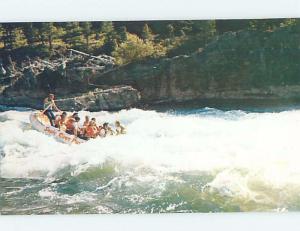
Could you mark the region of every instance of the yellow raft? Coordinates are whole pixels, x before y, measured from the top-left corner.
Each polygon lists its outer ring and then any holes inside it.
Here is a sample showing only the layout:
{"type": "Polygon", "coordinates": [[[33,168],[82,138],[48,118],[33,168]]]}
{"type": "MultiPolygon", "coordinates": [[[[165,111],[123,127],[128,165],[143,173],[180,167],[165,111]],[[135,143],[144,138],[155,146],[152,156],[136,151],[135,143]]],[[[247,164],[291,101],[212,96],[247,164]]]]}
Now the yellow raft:
{"type": "Polygon", "coordinates": [[[86,141],[75,136],[59,130],[59,129],[54,127],[50,125],[50,122],[47,116],[40,112],[35,112],[30,115],[30,122],[33,128],[38,131],[53,137],[59,141],[64,143],[71,144],[80,144],[86,142],[86,141]]]}

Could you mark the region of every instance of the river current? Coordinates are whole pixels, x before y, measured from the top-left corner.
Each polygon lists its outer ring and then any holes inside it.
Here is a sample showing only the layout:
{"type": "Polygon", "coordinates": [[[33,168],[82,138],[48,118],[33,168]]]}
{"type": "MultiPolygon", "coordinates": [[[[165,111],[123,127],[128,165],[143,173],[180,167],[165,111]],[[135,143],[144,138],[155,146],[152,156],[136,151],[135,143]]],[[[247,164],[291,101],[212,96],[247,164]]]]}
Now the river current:
{"type": "Polygon", "coordinates": [[[88,114],[101,122],[108,122],[112,124],[116,120],[120,120],[126,127],[128,132],[126,135],[95,139],[79,145],[69,145],[61,143],[53,138],[32,129],[29,123],[29,116],[32,110],[23,108],[4,108],[0,115],[0,214],[67,214],[90,213],[143,213],[192,212],[284,211],[300,211],[300,110],[295,107],[264,110],[260,108],[245,109],[202,107],[193,106],[192,108],[158,109],[154,110],[130,109],[117,112],[78,112],[81,117],[88,114]]]}

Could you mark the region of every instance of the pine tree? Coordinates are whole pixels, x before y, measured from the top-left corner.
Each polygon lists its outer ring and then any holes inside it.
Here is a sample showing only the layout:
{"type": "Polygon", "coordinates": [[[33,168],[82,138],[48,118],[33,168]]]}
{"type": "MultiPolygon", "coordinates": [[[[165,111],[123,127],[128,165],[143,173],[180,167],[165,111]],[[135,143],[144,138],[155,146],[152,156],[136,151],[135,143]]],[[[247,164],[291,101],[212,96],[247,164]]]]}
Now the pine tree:
{"type": "Polygon", "coordinates": [[[173,38],[174,36],[174,34],[175,30],[173,25],[172,24],[168,24],[166,28],[167,30],[167,35],[169,38],[173,38]]]}
{"type": "Polygon", "coordinates": [[[44,46],[46,42],[47,42],[49,46],[49,50],[52,50],[53,48],[53,39],[57,37],[57,28],[53,25],[55,24],[51,22],[48,22],[44,23],[36,23],[33,25],[37,28],[39,36],[40,36],[40,40],[44,46]]]}
{"type": "Polygon", "coordinates": [[[143,40],[148,41],[152,41],[154,38],[154,36],[149,26],[147,25],[149,24],[145,24],[142,31],[142,35],[141,36],[143,40]]]}
{"type": "Polygon", "coordinates": [[[102,33],[104,34],[105,38],[104,44],[102,48],[105,53],[109,55],[115,50],[118,45],[118,40],[119,40],[117,32],[115,30],[114,26],[112,22],[103,22],[101,30],[102,33]]]}
{"type": "Polygon", "coordinates": [[[108,34],[114,31],[114,27],[113,22],[109,21],[106,21],[102,23],[101,28],[101,32],[107,34],[108,34]]]}
{"type": "Polygon", "coordinates": [[[76,48],[81,47],[82,43],[82,35],[81,37],[82,31],[80,27],[78,22],[67,22],[65,26],[65,30],[66,32],[63,38],[64,42],[69,46],[73,48],[76,48]]]}
{"type": "Polygon", "coordinates": [[[86,41],[86,49],[89,49],[89,38],[92,33],[91,27],[92,29],[92,24],[89,22],[82,22],[81,25],[83,35],[86,41]]]}
{"type": "Polygon", "coordinates": [[[118,28],[117,31],[118,39],[118,43],[122,43],[126,41],[127,39],[127,30],[126,26],[122,26],[118,28]]]}
{"type": "Polygon", "coordinates": [[[22,30],[26,39],[28,45],[32,45],[36,42],[37,38],[37,31],[33,24],[34,23],[23,23],[22,26],[22,30]]]}
{"type": "Polygon", "coordinates": [[[17,24],[9,23],[4,23],[2,24],[3,32],[2,40],[4,44],[4,49],[7,50],[11,50],[15,48],[16,48],[16,38],[17,38],[16,34],[17,28],[17,24]]]}
{"type": "Polygon", "coordinates": [[[284,22],[285,19],[254,19],[256,20],[251,20],[249,21],[249,25],[250,29],[254,30],[267,31],[271,31],[277,28],[278,27],[280,27],[280,24],[284,22]]]}
{"type": "Polygon", "coordinates": [[[204,45],[211,40],[211,38],[215,35],[216,31],[216,25],[215,20],[209,20],[205,21],[193,21],[192,26],[192,30],[193,34],[197,35],[199,41],[203,43],[203,45],[204,45]]]}
{"type": "Polygon", "coordinates": [[[103,22],[102,22],[96,21],[98,22],[94,22],[90,23],[92,24],[92,28],[93,34],[94,32],[96,36],[95,37],[96,40],[99,40],[100,39],[100,35],[102,27],[103,22]]]}

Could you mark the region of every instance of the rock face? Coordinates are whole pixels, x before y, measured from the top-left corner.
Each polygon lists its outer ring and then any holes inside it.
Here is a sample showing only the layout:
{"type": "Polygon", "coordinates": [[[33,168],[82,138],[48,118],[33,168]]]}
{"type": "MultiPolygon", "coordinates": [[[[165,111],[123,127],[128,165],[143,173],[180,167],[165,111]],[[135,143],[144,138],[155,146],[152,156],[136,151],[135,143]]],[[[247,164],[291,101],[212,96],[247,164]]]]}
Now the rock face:
{"type": "Polygon", "coordinates": [[[93,91],[77,96],[72,96],[67,98],[59,99],[57,102],[57,106],[62,109],[68,111],[88,110],[89,111],[114,110],[118,110],[131,107],[135,105],[139,102],[140,98],[139,92],[135,89],[129,86],[125,86],[121,87],[117,87],[110,89],[103,90],[101,89],[96,89],[93,91]]]}
{"type": "Polygon", "coordinates": [[[65,110],[116,110],[144,104],[153,104],[167,102],[183,102],[188,100],[207,99],[273,99],[300,98],[300,30],[299,25],[284,28],[280,28],[272,32],[244,31],[232,33],[226,33],[218,37],[202,49],[192,54],[168,58],[150,59],[120,67],[110,66],[104,69],[93,67],[97,64],[81,59],[73,59],[73,67],[67,65],[64,71],[45,68],[38,76],[34,76],[28,72],[23,79],[16,81],[12,86],[0,89],[0,104],[36,107],[49,91],[54,92],[61,100],[57,103],[65,110]]]}
{"type": "Polygon", "coordinates": [[[42,102],[49,92],[55,93],[57,99],[57,104],[60,109],[69,111],[78,110],[100,111],[101,110],[117,110],[132,107],[137,105],[140,99],[140,95],[138,91],[130,86],[119,86],[115,85],[111,87],[93,85],[89,84],[89,80],[96,73],[103,73],[114,68],[113,58],[108,56],[93,56],[73,50],[70,50],[78,55],[71,54],[67,59],[61,58],[51,60],[51,62],[39,59],[28,61],[28,65],[24,68],[19,67],[15,68],[18,75],[12,75],[8,77],[3,81],[0,77],[0,104],[12,106],[24,106],[39,109],[43,108],[42,102]]]}
{"type": "MultiPolygon", "coordinates": [[[[122,86],[104,90],[98,89],[81,94],[69,95],[65,98],[58,97],[60,98],[57,101],[57,106],[62,110],[71,111],[86,110],[90,111],[113,110],[119,110],[124,108],[128,108],[134,106],[139,102],[140,96],[139,92],[135,89],[129,86],[122,86]]],[[[41,91],[35,91],[33,95],[32,91],[26,90],[28,91],[22,91],[10,92],[10,95],[5,97],[0,96],[0,104],[6,105],[17,106],[29,107],[39,109],[43,108],[42,101],[46,96],[45,92],[41,91]]]]}
{"type": "Polygon", "coordinates": [[[210,98],[223,99],[254,99],[300,97],[300,76],[300,29],[296,26],[293,27],[281,28],[273,32],[242,31],[237,33],[227,33],[217,38],[203,49],[189,55],[151,60],[130,64],[119,69],[105,74],[95,76],[94,83],[110,85],[119,84],[124,84],[132,86],[141,92],[141,98],[142,102],[150,103],[161,102],[177,102],[189,100],[210,98]]]}

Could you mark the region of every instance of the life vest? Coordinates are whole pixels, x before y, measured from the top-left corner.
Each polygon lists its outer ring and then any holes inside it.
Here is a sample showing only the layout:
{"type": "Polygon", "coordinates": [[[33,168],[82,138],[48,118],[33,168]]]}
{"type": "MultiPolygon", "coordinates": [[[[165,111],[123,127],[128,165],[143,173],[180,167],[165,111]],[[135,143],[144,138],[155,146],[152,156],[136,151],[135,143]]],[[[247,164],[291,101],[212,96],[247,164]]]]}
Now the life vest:
{"type": "Polygon", "coordinates": [[[61,124],[59,124],[61,120],[61,116],[56,116],[55,121],[54,122],[56,127],[57,127],[61,124]]]}
{"type": "Polygon", "coordinates": [[[65,125],[65,123],[66,121],[61,118],[60,119],[58,122],[59,126],[65,125]]]}
{"type": "Polygon", "coordinates": [[[86,133],[87,137],[95,137],[97,133],[97,128],[94,126],[93,126],[90,125],[86,127],[86,133]]]}
{"type": "Polygon", "coordinates": [[[89,126],[89,121],[84,121],[83,126],[84,128],[85,126],[85,128],[89,126]]]}
{"type": "Polygon", "coordinates": [[[74,123],[75,123],[75,119],[73,118],[69,118],[65,123],[67,130],[73,130],[75,128],[74,123]]]}
{"type": "Polygon", "coordinates": [[[105,137],[106,135],[106,130],[102,127],[100,127],[99,130],[99,134],[101,137],[105,137]]]}

